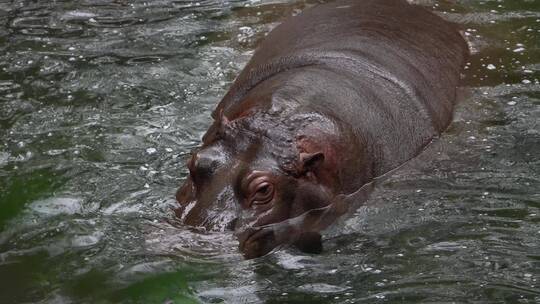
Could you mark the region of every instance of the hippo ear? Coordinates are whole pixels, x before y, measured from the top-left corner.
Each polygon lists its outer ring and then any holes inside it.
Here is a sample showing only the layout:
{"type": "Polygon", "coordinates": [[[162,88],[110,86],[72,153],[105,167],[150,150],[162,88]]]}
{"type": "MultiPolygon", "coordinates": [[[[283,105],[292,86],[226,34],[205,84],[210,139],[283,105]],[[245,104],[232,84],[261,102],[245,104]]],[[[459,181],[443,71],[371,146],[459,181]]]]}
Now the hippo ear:
{"type": "Polygon", "coordinates": [[[316,173],[320,167],[323,163],[325,158],[324,153],[320,152],[310,153],[302,152],[300,153],[299,166],[299,170],[302,174],[306,174],[309,172],[316,173]]]}

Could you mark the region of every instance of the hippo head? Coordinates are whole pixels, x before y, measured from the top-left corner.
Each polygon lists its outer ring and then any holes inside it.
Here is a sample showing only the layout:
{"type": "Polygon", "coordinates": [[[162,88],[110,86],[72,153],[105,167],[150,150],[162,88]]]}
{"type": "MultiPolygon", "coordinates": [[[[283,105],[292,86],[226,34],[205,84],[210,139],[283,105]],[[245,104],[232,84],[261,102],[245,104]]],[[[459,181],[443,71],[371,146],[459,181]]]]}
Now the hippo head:
{"type": "MultiPolygon", "coordinates": [[[[289,123],[278,121],[271,114],[246,117],[230,121],[225,118],[216,121],[203,138],[203,146],[193,153],[188,162],[189,176],[177,193],[179,207],[176,212],[186,225],[203,227],[209,230],[234,230],[239,240],[240,250],[247,259],[264,255],[281,244],[294,244],[305,251],[321,251],[319,230],[323,228],[320,219],[321,211],[336,200],[336,179],[333,177],[336,165],[335,154],[327,141],[324,145],[301,134],[289,123]]],[[[327,128],[324,133],[332,131],[327,128]]]]}

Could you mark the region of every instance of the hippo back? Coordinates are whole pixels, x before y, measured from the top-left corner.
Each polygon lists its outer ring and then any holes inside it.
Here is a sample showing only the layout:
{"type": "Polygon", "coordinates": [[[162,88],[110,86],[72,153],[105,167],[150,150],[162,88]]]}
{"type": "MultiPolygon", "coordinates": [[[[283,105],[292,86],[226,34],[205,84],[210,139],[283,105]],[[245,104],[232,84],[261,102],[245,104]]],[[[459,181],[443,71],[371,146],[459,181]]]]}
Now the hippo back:
{"type": "MultiPolygon", "coordinates": [[[[423,8],[400,0],[347,0],[338,1],[308,9],[299,15],[287,19],[267,36],[214,112],[214,117],[237,107],[253,89],[272,79],[286,78],[280,91],[281,99],[289,97],[297,102],[303,102],[303,112],[316,111],[332,118],[349,127],[365,148],[364,154],[370,155],[370,173],[367,179],[385,173],[414,156],[450,123],[461,71],[468,54],[467,45],[455,26],[423,8]],[[288,88],[297,88],[288,94],[288,88]]],[[[353,176],[359,172],[349,172],[353,176]]]]}

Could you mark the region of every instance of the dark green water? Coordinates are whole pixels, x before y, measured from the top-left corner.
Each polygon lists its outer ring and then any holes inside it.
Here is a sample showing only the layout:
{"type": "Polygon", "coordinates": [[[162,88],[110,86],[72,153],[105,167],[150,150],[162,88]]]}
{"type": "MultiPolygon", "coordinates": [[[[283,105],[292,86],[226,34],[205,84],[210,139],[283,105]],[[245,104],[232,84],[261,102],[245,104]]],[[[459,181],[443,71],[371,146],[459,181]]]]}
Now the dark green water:
{"type": "Polygon", "coordinates": [[[327,231],[324,254],[310,256],[287,248],[256,260],[244,261],[237,252],[235,239],[229,233],[198,234],[168,224],[174,192],[186,174],[183,161],[211,122],[209,114],[252,53],[257,41],[286,15],[294,14],[317,1],[252,0],[190,2],[181,0],[131,1],[127,0],[35,1],[0,1],[0,303],[443,303],[540,303],[540,1],[534,0],[420,2],[463,26],[474,50],[463,82],[468,92],[458,108],[452,125],[446,134],[419,157],[376,186],[368,204],[327,231]]]}

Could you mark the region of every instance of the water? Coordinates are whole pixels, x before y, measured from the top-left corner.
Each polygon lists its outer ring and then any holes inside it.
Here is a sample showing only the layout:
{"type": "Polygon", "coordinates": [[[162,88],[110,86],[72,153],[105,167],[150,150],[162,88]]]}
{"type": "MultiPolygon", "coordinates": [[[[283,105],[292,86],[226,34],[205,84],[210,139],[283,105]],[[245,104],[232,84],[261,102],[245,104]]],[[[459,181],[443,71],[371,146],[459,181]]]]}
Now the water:
{"type": "Polygon", "coordinates": [[[0,303],[435,303],[540,303],[540,4],[534,0],[420,2],[463,26],[474,52],[465,73],[463,100],[447,133],[413,161],[376,186],[368,204],[333,226],[325,235],[325,251],[319,255],[307,255],[292,249],[281,250],[256,260],[244,261],[237,252],[235,239],[229,233],[202,234],[175,226],[170,208],[176,189],[186,175],[184,161],[210,123],[210,113],[252,53],[258,41],[283,18],[317,2],[276,0],[194,2],[179,0],[140,1],[106,0],[62,1],[1,1],[0,5],[0,303]]]}

